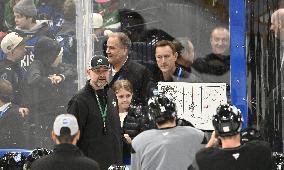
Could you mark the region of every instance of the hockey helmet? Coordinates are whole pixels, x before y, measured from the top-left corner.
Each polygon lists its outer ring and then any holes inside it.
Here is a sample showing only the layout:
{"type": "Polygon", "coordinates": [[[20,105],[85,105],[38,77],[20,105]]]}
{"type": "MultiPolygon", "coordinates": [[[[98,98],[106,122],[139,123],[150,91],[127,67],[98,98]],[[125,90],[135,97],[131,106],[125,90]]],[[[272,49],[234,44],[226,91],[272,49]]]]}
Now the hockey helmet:
{"type": "Polygon", "coordinates": [[[213,120],[212,120],[215,131],[217,134],[218,135],[222,137],[228,136],[232,136],[236,134],[240,133],[242,126],[243,119],[242,118],[241,111],[234,106],[234,105],[229,104],[219,105],[218,107],[214,116],[213,114],[213,120]]]}
{"type": "Polygon", "coordinates": [[[163,123],[167,121],[168,120],[175,119],[176,117],[177,112],[176,108],[176,104],[167,97],[164,95],[158,95],[149,99],[148,103],[149,105],[150,115],[156,123],[163,123]]]}

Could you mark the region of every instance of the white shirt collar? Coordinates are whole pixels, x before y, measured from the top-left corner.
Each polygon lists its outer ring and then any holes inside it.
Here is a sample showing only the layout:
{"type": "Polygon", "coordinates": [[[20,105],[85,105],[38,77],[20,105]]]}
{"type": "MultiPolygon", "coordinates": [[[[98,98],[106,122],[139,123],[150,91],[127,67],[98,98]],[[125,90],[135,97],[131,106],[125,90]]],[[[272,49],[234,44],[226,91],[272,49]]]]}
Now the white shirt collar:
{"type": "MultiPolygon", "coordinates": [[[[113,66],[111,70],[112,76],[114,76],[118,71],[115,70],[113,66]]],[[[121,68],[122,68],[124,64],[125,64],[128,59],[128,55],[126,58],[126,59],[123,64],[121,68]]]]}

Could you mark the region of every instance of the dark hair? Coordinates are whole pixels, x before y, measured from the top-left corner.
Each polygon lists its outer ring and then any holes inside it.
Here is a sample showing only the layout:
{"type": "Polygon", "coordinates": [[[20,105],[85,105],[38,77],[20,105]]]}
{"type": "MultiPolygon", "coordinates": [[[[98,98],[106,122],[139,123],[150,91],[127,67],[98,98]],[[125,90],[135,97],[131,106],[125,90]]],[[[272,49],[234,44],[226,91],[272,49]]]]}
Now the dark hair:
{"type": "Polygon", "coordinates": [[[63,7],[64,17],[66,20],[70,20],[73,21],[76,17],[76,5],[74,1],[75,0],[66,0],[64,3],[63,7]]]}
{"type": "Polygon", "coordinates": [[[176,51],[178,55],[178,58],[181,57],[183,50],[184,52],[184,48],[185,48],[179,40],[175,39],[173,42],[174,46],[175,44],[176,51]]]}
{"type": "Polygon", "coordinates": [[[71,130],[67,127],[62,127],[60,130],[60,136],[57,136],[57,140],[58,139],[60,143],[72,143],[72,142],[74,139],[77,133],[74,135],[69,135],[71,134],[71,130]]]}
{"type": "Polygon", "coordinates": [[[46,36],[44,36],[40,38],[39,39],[35,45],[34,50],[34,60],[39,60],[45,67],[49,67],[56,59],[57,58],[59,53],[61,49],[61,48],[57,41],[50,38],[46,36]]]}
{"type": "Polygon", "coordinates": [[[163,47],[168,46],[172,49],[173,53],[173,54],[177,52],[175,45],[174,46],[173,42],[166,40],[162,40],[158,42],[157,42],[155,46],[155,51],[157,48],[158,47],[163,47]]]}
{"type": "Polygon", "coordinates": [[[121,24],[121,31],[127,34],[129,38],[130,38],[132,42],[137,42],[141,41],[142,36],[144,35],[144,31],[146,30],[145,21],[143,17],[137,12],[133,10],[129,9],[122,9],[119,11],[119,15],[121,24]]]}

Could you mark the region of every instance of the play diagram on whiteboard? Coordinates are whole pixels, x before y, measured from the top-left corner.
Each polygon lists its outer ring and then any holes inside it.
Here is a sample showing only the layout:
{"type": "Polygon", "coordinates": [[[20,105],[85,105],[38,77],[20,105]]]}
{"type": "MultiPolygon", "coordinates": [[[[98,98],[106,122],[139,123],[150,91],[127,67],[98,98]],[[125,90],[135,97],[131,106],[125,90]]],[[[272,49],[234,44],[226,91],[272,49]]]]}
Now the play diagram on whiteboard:
{"type": "Polygon", "coordinates": [[[213,130],[212,119],[212,115],[216,112],[216,108],[221,104],[227,103],[226,92],[226,83],[193,83],[171,82],[158,82],[158,92],[163,93],[173,99],[177,106],[178,111],[177,113],[179,118],[182,118],[192,123],[196,128],[204,130],[213,130]]]}

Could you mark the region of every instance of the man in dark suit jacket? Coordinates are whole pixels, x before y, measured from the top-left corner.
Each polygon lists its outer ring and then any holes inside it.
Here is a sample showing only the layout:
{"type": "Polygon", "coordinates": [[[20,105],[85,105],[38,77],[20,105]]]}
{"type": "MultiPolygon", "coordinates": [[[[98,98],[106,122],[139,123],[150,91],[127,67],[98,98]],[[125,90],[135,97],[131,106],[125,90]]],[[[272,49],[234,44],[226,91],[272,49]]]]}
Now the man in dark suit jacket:
{"type": "Polygon", "coordinates": [[[152,74],[147,68],[140,64],[134,62],[128,59],[128,54],[131,46],[131,42],[127,35],[121,32],[117,32],[109,35],[107,42],[107,48],[106,52],[109,62],[112,66],[112,75],[111,80],[109,85],[112,86],[115,81],[124,79],[130,81],[133,86],[134,92],[133,101],[135,105],[141,104],[146,106],[147,100],[151,94],[151,90],[154,86],[154,82],[152,74]]]}

